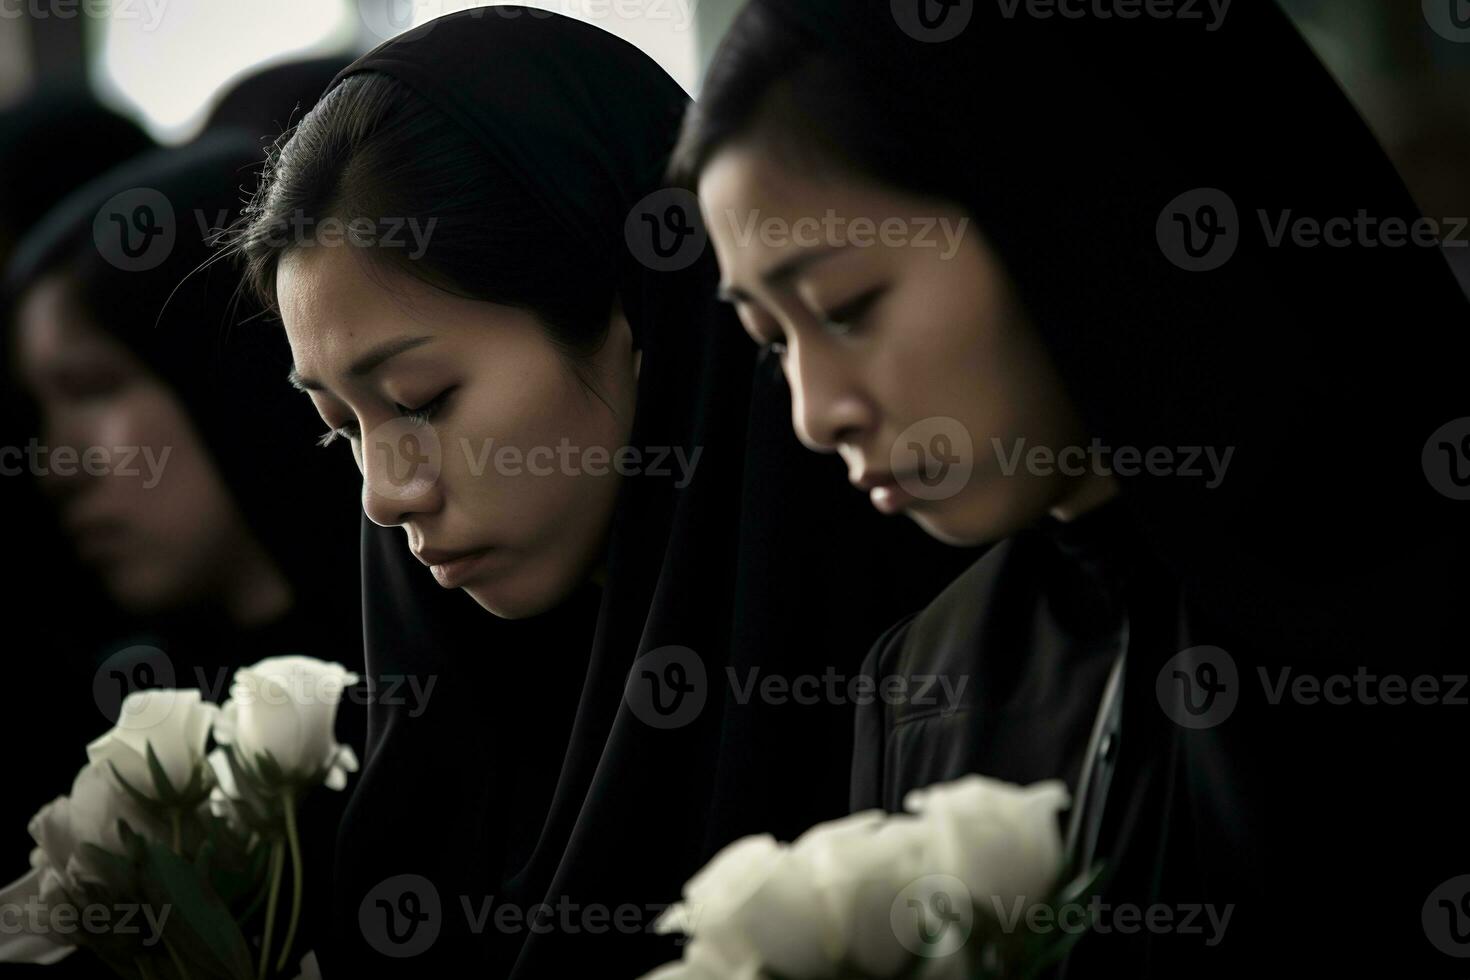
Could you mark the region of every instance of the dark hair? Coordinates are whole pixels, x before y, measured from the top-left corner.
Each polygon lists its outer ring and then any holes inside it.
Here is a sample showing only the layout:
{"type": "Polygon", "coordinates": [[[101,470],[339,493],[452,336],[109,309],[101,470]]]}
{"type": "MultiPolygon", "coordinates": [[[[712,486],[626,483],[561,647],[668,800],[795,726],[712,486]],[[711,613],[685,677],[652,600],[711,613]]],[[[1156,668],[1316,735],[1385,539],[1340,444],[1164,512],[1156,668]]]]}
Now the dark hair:
{"type": "Polygon", "coordinates": [[[460,297],[524,308],[538,317],[553,343],[577,363],[602,345],[617,295],[614,274],[606,256],[582,255],[556,222],[530,199],[513,175],[498,164],[457,124],[404,84],[381,72],[363,71],[345,78],[269,150],[265,172],[233,246],[245,257],[245,281],[266,309],[276,313],[276,276],[281,257],[301,244],[281,235],[286,229],[314,228],[329,217],[349,226],[368,220],[385,242],[406,242],[405,227],[425,233],[422,255],[385,244],[362,249],[372,261],[460,297]]]}
{"type": "Polygon", "coordinates": [[[782,17],[763,4],[750,3],[739,13],[712,59],[698,101],[689,109],[669,166],[670,181],[692,189],[711,157],[726,144],[759,124],[778,137],[782,149],[806,161],[845,167],[894,184],[923,192],[932,182],[906,149],[933,132],[931,122],[884,72],[865,68],[858,56],[804,25],[782,17]]]}

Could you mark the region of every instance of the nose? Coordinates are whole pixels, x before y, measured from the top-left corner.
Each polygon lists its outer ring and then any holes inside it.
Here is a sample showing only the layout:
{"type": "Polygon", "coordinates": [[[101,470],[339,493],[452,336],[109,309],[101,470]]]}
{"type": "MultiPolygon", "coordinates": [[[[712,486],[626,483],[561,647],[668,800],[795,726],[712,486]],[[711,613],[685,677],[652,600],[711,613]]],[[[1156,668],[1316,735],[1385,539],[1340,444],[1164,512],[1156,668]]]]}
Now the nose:
{"type": "MultiPolygon", "coordinates": [[[[79,458],[84,456],[89,446],[102,444],[90,427],[84,424],[76,412],[58,412],[46,408],[39,418],[39,444],[47,449],[47,460],[58,450],[66,449],[79,458]]],[[[39,479],[41,491],[58,505],[64,505],[88,487],[99,485],[99,476],[93,474],[87,467],[79,465],[62,466],[46,465],[39,479]]]]}
{"type": "Polygon", "coordinates": [[[833,451],[841,444],[856,444],[875,422],[875,413],[855,374],[848,369],[845,353],[819,341],[805,342],[793,338],[789,345],[785,365],[785,372],[791,391],[793,425],[798,439],[811,450],[822,452],[833,451]]]}
{"type": "Polygon", "coordinates": [[[359,469],[363,476],[362,503],[365,516],[380,526],[402,525],[415,515],[433,512],[441,508],[444,496],[441,469],[442,456],[438,441],[431,428],[405,429],[395,426],[386,426],[365,435],[358,454],[359,469]]]}

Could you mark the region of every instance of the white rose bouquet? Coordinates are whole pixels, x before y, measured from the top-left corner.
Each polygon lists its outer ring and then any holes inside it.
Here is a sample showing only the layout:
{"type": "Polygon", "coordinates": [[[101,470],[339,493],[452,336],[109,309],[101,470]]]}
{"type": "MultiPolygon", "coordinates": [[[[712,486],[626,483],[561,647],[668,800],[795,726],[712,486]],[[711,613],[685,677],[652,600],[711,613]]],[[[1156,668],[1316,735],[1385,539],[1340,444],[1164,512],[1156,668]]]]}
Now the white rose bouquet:
{"type": "MultiPolygon", "coordinates": [[[[295,656],[270,658],[236,672],[229,700],[221,707],[202,700],[198,690],[146,690],[128,695],[114,728],[87,745],[88,762],[75,778],[70,793],[43,807],[28,824],[34,841],[30,872],[0,890],[0,962],[53,963],[83,948],[119,976],[141,980],[208,978],[254,980],[279,975],[303,952],[294,948],[302,909],[303,868],[297,811],[303,797],[318,783],[340,791],[358,764],[351,748],[336,743],[332,730],[343,691],[359,678],[338,665],[295,656]],[[292,868],[289,910],[282,900],[287,854],[292,868]],[[207,754],[211,735],[218,748],[207,754]]],[[[315,968],[309,953],[302,969],[315,968]]]]}
{"type": "Polygon", "coordinates": [[[762,834],[744,838],[726,847],[684,887],[683,901],[669,908],[655,925],[659,932],[687,935],[683,958],[648,974],[643,980],[937,980],[1034,976],[1064,955],[1079,933],[1028,932],[1026,913],[1039,904],[1074,903],[1098,882],[1098,873],[1066,881],[1059,813],[1070,805],[1065,785],[1055,780],[1023,788],[976,775],[909,793],[904,813],[890,816],[874,809],[815,826],[789,845],[762,834]]]}

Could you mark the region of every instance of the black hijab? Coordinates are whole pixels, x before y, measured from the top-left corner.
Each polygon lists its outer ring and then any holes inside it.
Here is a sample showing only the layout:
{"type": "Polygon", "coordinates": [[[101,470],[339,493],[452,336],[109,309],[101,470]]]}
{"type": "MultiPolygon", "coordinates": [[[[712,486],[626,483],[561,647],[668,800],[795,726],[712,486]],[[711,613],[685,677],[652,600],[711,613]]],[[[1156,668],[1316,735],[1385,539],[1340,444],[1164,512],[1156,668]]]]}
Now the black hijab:
{"type": "Polygon", "coordinates": [[[206,124],[206,131],[233,127],[260,141],[274,140],[315,103],[325,89],[350,59],[344,55],[285,62],[254,72],[239,80],[222,95],[211,111],[206,124]]]}
{"type": "Polygon", "coordinates": [[[948,30],[928,3],[759,0],[746,13],[789,24],[815,46],[844,50],[874,84],[845,100],[853,117],[904,119],[909,141],[875,127],[846,129],[895,184],[965,206],[1005,263],[1090,433],[1106,447],[1234,447],[1227,477],[1217,488],[1185,477],[1122,476],[1123,505],[1161,570],[1148,595],[1176,589],[1179,602],[1155,606],[1127,666],[1123,750],[1108,816],[1145,849],[1179,845],[1200,867],[1164,869],[1203,884],[1203,897],[1239,904],[1227,943],[1205,953],[1217,967],[1385,965],[1440,976],[1453,964],[1426,931],[1443,927],[1430,895],[1470,859],[1443,751],[1463,740],[1463,707],[1272,698],[1282,677],[1433,677],[1447,696],[1465,662],[1451,619],[1464,585],[1465,512],[1449,478],[1465,447],[1440,428],[1467,415],[1460,366],[1467,362],[1466,305],[1438,248],[1358,244],[1310,247],[1270,240],[1282,217],[1415,222],[1420,214],[1371,133],[1280,11],[1268,3],[1234,5],[1218,23],[1205,3],[1109,17],[1110,6],[1037,17],[1029,4],[946,4],[948,30]],[[1163,724],[1156,684],[1167,658],[1204,643],[1228,650],[1238,673],[1239,702],[1226,722],[1196,731],[1163,724]],[[1197,236],[1211,215],[1235,237],[1234,256],[1207,271],[1164,232],[1193,217],[1197,236]],[[1161,824],[1132,811],[1127,772],[1171,786],[1174,815],[1161,824]]]}
{"type": "MultiPolygon", "coordinates": [[[[237,218],[248,186],[264,158],[253,140],[236,133],[217,133],[182,148],[157,149],[103,174],[66,197],[24,239],[4,279],[7,307],[12,313],[28,288],[50,273],[70,273],[93,323],[136,355],[175,395],[248,526],[290,585],[293,604],[283,616],[241,627],[221,608],[201,606],[148,615],[119,612],[69,555],[72,549],[37,496],[21,519],[44,546],[10,559],[31,572],[16,583],[25,609],[48,624],[50,654],[37,644],[15,648],[30,681],[48,696],[13,706],[13,723],[41,734],[12,773],[18,779],[6,798],[20,811],[7,828],[7,860],[24,862],[27,817],[65,788],[85,759],[85,744],[113,724],[122,697],[108,678],[118,670],[136,687],[200,687],[211,700],[227,698],[233,670],[269,656],[301,653],[361,670],[359,581],[355,564],[357,487],[350,469],[314,444],[319,422],[309,404],[285,382],[291,355],[281,331],[261,322],[230,323],[253,312],[234,267],[212,260],[217,231],[237,218]],[[110,212],[132,226],[133,208],[145,203],[172,242],[128,260],[105,237],[110,212]]],[[[330,852],[345,796],[323,790],[313,796],[303,813],[308,905],[323,903],[330,887],[330,852]]],[[[365,711],[358,697],[339,708],[338,738],[361,749],[365,711]]],[[[40,421],[27,399],[16,396],[5,422],[20,442],[40,432],[40,421]]],[[[49,970],[85,971],[89,965],[78,955],[49,970]]],[[[212,561],[227,564],[236,556],[218,553],[212,561]]],[[[13,334],[7,330],[6,356],[14,352],[13,334]]],[[[302,936],[315,935],[309,912],[302,936]]]]}
{"type": "MultiPolygon", "coordinates": [[[[342,506],[357,495],[351,475],[314,444],[315,413],[284,380],[290,367],[290,351],[279,331],[249,320],[256,312],[240,287],[240,273],[215,252],[222,232],[240,216],[246,187],[256,178],[264,156],[251,139],[234,132],[217,132],[184,147],[155,150],[111,170],[74,192],[54,208],[23,242],[6,274],[6,294],[14,304],[28,287],[50,272],[73,273],[84,303],[98,326],[136,355],[179,399],[254,535],[289,580],[307,622],[324,625],[317,638],[350,653],[355,641],[343,642],[343,614],[355,618],[356,591],[340,562],[354,551],[355,519],[341,515],[342,506]],[[103,232],[133,221],[137,207],[146,207],[163,231],[146,249],[131,257],[103,232]]],[[[169,631],[220,630],[220,610],[204,609],[169,617],[169,631]]]]}
{"type": "Polygon", "coordinates": [[[589,583],[554,610],[524,621],[498,621],[462,595],[437,589],[394,529],[363,523],[366,650],[372,676],[407,674],[436,681],[432,696],[418,706],[375,701],[370,708],[368,760],[344,826],[338,857],[338,945],[322,958],[328,974],[406,965],[415,972],[472,965],[494,976],[633,976],[677,954],[670,940],[650,934],[653,918],[715,849],[742,833],[771,829],[789,835],[845,809],[851,703],[798,704],[743,696],[749,677],[854,674],[865,648],[887,622],[923,603],[959,566],[955,557],[902,523],[882,521],[843,484],[841,466],[800,450],[791,434],[787,390],[714,299],[714,267],[708,250],[681,271],[659,271],[639,261],[626,231],[642,198],[656,190],[687,99],[677,85],[634,47],[588,24],[518,7],[493,7],[442,17],[383,45],[346,71],[384,70],[452,116],[574,236],[606,256],[643,359],[631,446],[702,451],[691,483],[679,489],[670,475],[625,477],[608,544],[605,586],[589,583]],[[645,672],[693,687],[668,719],[651,710],[645,672]]]}

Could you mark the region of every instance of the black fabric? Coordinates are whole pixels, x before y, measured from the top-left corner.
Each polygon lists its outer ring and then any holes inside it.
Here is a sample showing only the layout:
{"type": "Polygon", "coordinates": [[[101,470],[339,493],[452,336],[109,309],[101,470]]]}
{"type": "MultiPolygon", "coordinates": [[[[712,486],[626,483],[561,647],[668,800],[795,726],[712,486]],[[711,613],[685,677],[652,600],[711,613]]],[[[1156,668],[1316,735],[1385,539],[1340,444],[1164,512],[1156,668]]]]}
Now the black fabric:
{"type": "Polygon", "coordinates": [[[251,74],[237,82],[219,98],[206,123],[206,131],[232,127],[261,142],[271,142],[295,124],[316,101],[350,59],[346,56],[330,56],[319,58],[281,63],[251,74]]]}
{"type": "Polygon", "coordinates": [[[119,166],[74,192],[54,208],[22,243],[6,273],[6,295],[15,303],[25,287],[53,270],[74,273],[80,280],[83,301],[99,325],[132,352],[179,397],[253,532],[282,567],[304,607],[340,608],[341,598],[356,596],[341,560],[354,550],[356,518],[351,509],[358,496],[352,473],[316,446],[314,436],[321,424],[310,404],[284,381],[292,363],[282,331],[252,317],[257,312],[241,289],[239,272],[216,251],[220,232],[237,219],[265,157],[253,140],[233,131],[208,133],[187,147],[157,150],[119,166]],[[169,202],[172,217],[158,212],[161,224],[172,225],[174,240],[160,261],[118,265],[104,257],[95,238],[94,223],[105,204],[122,194],[123,208],[141,192],[156,192],[169,202]]]}
{"type": "Polygon", "coordinates": [[[496,977],[634,976],[678,954],[672,940],[648,933],[657,911],[717,848],[742,833],[769,830],[791,834],[844,811],[853,706],[842,697],[809,704],[745,695],[750,676],[855,675],[862,653],[887,623],[925,603],[963,564],[903,522],[883,521],[843,484],[841,466],[801,450],[791,433],[787,390],[714,298],[715,272],[709,252],[684,272],[654,272],[637,263],[622,235],[633,204],[656,188],[687,99],[674,82],[635,48],[594,27],[541,12],[495,6],[442,17],[386,44],[348,69],[387,71],[454,118],[580,241],[599,246],[617,272],[620,297],[643,355],[631,445],[703,452],[688,486],[652,474],[623,478],[608,546],[605,585],[590,584],[549,613],[523,621],[497,620],[459,592],[443,592],[408,552],[399,531],[363,523],[366,650],[371,675],[411,674],[436,686],[424,706],[371,704],[368,758],[339,842],[335,941],[321,958],[327,977],[471,969],[496,977]],[[623,696],[659,649],[686,647],[704,668],[704,706],[679,728],[654,727],[623,696]],[[401,914],[421,913],[422,945],[401,914]],[[526,921],[541,902],[551,907],[547,920],[526,921]]]}
{"type": "Polygon", "coordinates": [[[1117,497],[1069,524],[1050,518],[992,547],[921,612],[895,625],[874,646],[863,669],[871,677],[931,678],[935,704],[875,703],[858,711],[851,803],[854,810],[879,807],[898,813],[907,791],[974,772],[1022,784],[1060,777],[1075,796],[1092,727],[1110,669],[1124,642],[1125,586],[1140,555],[1132,554],[1123,498],[1117,497]]]}
{"type": "MultiPolygon", "coordinates": [[[[254,141],[238,134],[218,132],[185,147],[150,151],[80,186],[48,212],[19,246],[5,276],[7,314],[12,316],[24,290],[52,272],[74,274],[92,322],[132,351],[176,396],[248,525],[290,584],[290,608],[270,621],[243,627],[218,605],[183,607],[146,616],[118,611],[92,576],[77,563],[47,504],[27,488],[31,511],[20,516],[38,543],[35,575],[17,577],[13,599],[43,630],[42,640],[15,648],[31,683],[47,696],[11,707],[15,729],[33,732],[6,796],[6,873],[20,874],[31,845],[25,826],[30,815],[66,789],[85,759],[85,744],[111,727],[95,684],[111,685],[110,672],[121,670],[133,686],[199,687],[210,700],[225,699],[234,670],[273,655],[305,654],[362,670],[355,474],[314,444],[319,422],[309,404],[285,382],[291,353],[280,329],[248,318],[254,310],[238,291],[239,273],[227,263],[212,262],[214,231],[236,218],[264,155],[254,141]],[[174,240],[162,261],[147,268],[114,266],[100,254],[93,223],[109,200],[141,188],[155,191],[170,203],[174,240]],[[153,666],[152,680],[130,666],[142,660],[153,666]],[[172,677],[159,669],[159,652],[166,658],[172,677]]],[[[301,817],[307,876],[300,954],[313,943],[331,884],[331,852],[347,795],[323,789],[311,795],[301,817]]],[[[22,391],[7,389],[6,441],[19,446],[42,431],[42,420],[22,391]]],[[[337,736],[361,753],[366,714],[359,691],[339,706],[337,736]]],[[[52,976],[95,976],[95,963],[76,955],[46,970],[52,976]]],[[[6,374],[13,372],[13,324],[7,323],[6,374]]]]}
{"type": "MultiPolygon", "coordinates": [[[[1219,25],[1182,17],[1031,16],[1026,5],[958,5],[971,21],[953,40],[924,44],[902,30],[890,2],[756,0],[761,8],[832,46],[852,46],[865,71],[891,82],[867,112],[904,114],[931,138],[903,144],[900,167],[920,191],[965,205],[1006,264],[1091,434],[1107,447],[1234,447],[1227,478],[1215,489],[1181,476],[1120,477],[1151,571],[1136,587],[1120,757],[1103,830],[1118,872],[1111,895],[1136,902],[1236,904],[1224,943],[1211,948],[1180,934],[1083,938],[1077,956],[1116,955],[1110,975],[1195,975],[1249,968],[1452,975],[1456,961],[1433,947],[1421,913],[1432,892],[1470,860],[1445,751],[1463,738],[1463,708],[1443,702],[1428,706],[1272,700],[1281,675],[1434,677],[1447,696],[1464,670],[1454,600],[1464,589],[1465,510],[1428,480],[1421,455],[1432,433],[1466,412],[1457,368],[1466,358],[1465,304],[1439,251],[1417,247],[1271,245],[1260,217],[1417,219],[1411,198],[1362,121],[1281,13],[1270,4],[1234,5],[1219,25]],[[1165,724],[1155,684],[1169,657],[1204,643],[1226,649],[1238,670],[1240,701],[1226,722],[1198,731],[1165,724]],[[1155,230],[1170,201],[1199,187],[1225,190],[1239,210],[1239,249],[1213,272],[1187,272],[1169,261],[1155,230]]],[[[929,758],[923,779],[974,761],[1041,775],[1070,774],[1084,733],[1068,726],[1046,735],[1049,746],[955,745],[941,732],[905,757],[929,758]]],[[[965,599],[953,596],[925,633],[942,642],[975,621],[965,599]]],[[[992,672],[991,651],[970,646],[927,653],[957,669],[992,672]]],[[[998,601],[1012,583],[982,580],[1005,555],[981,562],[969,602],[998,601]]],[[[890,804],[903,775],[872,775],[890,804]]],[[[868,752],[884,750],[869,726],[868,752]]]]}
{"type": "Polygon", "coordinates": [[[20,238],[58,201],[82,184],[114,166],[153,147],[153,142],[136,123],[103,106],[85,87],[48,85],[45,89],[28,94],[24,99],[0,112],[0,261],[7,261],[20,238]]]}

